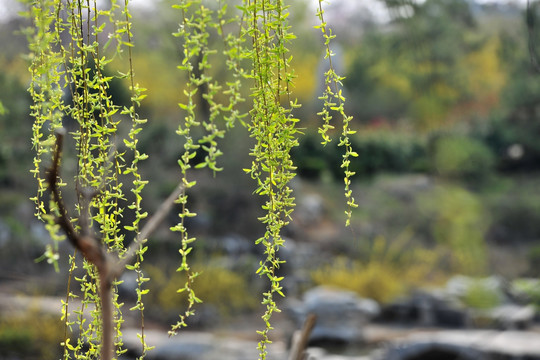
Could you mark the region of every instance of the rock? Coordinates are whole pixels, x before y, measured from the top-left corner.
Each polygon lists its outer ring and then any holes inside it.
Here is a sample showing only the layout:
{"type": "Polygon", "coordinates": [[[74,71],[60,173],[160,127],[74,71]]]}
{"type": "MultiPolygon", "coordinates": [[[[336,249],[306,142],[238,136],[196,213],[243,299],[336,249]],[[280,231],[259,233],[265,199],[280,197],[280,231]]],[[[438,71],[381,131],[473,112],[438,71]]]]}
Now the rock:
{"type": "Polygon", "coordinates": [[[488,312],[488,316],[497,327],[501,329],[510,330],[526,329],[530,327],[534,320],[535,316],[535,309],[533,305],[524,306],[511,304],[507,304],[496,307],[488,312]]]}
{"type": "Polygon", "coordinates": [[[427,342],[417,342],[409,344],[397,346],[390,349],[384,353],[384,357],[379,359],[390,360],[453,360],[457,359],[462,360],[487,360],[487,358],[478,351],[470,348],[452,344],[440,343],[425,341],[427,342]]]}
{"type": "MultiPolygon", "coordinates": [[[[144,359],[151,360],[190,360],[194,359],[199,360],[250,360],[258,358],[257,341],[252,341],[244,340],[232,337],[219,337],[210,333],[204,332],[182,331],[177,335],[173,337],[169,337],[166,331],[160,330],[146,330],[145,334],[148,346],[155,346],[155,349],[149,351],[144,359]]],[[[127,329],[123,331],[125,348],[128,349],[128,358],[134,358],[140,356],[140,350],[141,346],[138,334],[141,329],[127,329]]],[[[279,341],[275,341],[268,345],[268,352],[267,359],[271,360],[286,359],[286,349],[285,344],[279,341]]]]}
{"type": "Polygon", "coordinates": [[[306,350],[307,355],[306,359],[313,360],[371,360],[371,357],[364,356],[342,355],[334,354],[330,354],[324,349],[316,347],[311,347],[306,350]]]}
{"type": "Polygon", "coordinates": [[[213,348],[211,344],[199,343],[183,343],[179,342],[177,343],[172,343],[163,345],[157,348],[151,354],[149,358],[157,360],[196,360],[200,359],[203,354],[209,352],[213,348]]]}
{"type": "Polygon", "coordinates": [[[477,360],[500,359],[517,359],[540,360],[540,342],[538,341],[540,334],[533,332],[478,330],[447,330],[445,331],[416,333],[394,342],[379,353],[375,359],[379,360],[412,360],[435,359],[439,360],[450,359],[477,360]]]}
{"type": "Polygon", "coordinates": [[[123,301],[127,300],[133,302],[137,301],[137,296],[136,292],[137,286],[137,281],[138,275],[133,271],[124,271],[120,278],[121,282],[118,286],[118,293],[122,300],[123,301]]]}
{"type": "Polygon", "coordinates": [[[219,242],[224,253],[231,257],[236,258],[241,255],[251,253],[253,250],[253,243],[248,239],[240,235],[236,234],[230,234],[221,238],[219,242]]]}
{"type": "Polygon", "coordinates": [[[518,294],[513,283],[508,289],[503,279],[496,277],[488,277],[479,279],[462,276],[456,276],[449,281],[446,288],[448,295],[462,301],[467,305],[471,306],[470,312],[472,321],[476,327],[506,329],[526,329],[531,325],[535,317],[535,309],[533,305],[522,305],[511,302],[511,300],[522,299],[527,298],[518,294]]]}
{"type": "MultiPolygon", "coordinates": [[[[150,346],[155,346],[155,349],[148,352],[146,358],[150,360],[197,360],[203,358],[205,353],[211,352],[214,348],[215,339],[212,334],[199,332],[183,332],[179,335],[173,337],[169,337],[167,332],[158,330],[145,330],[146,343],[150,346]]],[[[130,352],[140,356],[141,344],[138,334],[141,329],[125,329],[123,332],[124,345],[130,352]]]]}
{"type": "Polygon", "coordinates": [[[511,294],[518,302],[523,303],[534,303],[538,304],[540,301],[540,280],[535,278],[520,278],[512,281],[510,285],[510,290],[511,294]]]}
{"type": "Polygon", "coordinates": [[[309,226],[320,222],[324,215],[325,210],[324,207],[324,199],[318,194],[307,194],[303,196],[299,197],[297,206],[295,212],[295,218],[304,226],[309,226]]]}
{"type": "Polygon", "coordinates": [[[406,324],[412,324],[422,326],[427,326],[457,328],[467,328],[470,323],[470,316],[469,311],[453,301],[444,293],[419,291],[414,293],[409,297],[403,298],[383,307],[380,316],[376,319],[383,322],[406,324]]]}
{"type": "Polygon", "coordinates": [[[504,290],[504,282],[500,277],[493,276],[482,278],[475,278],[459,275],[451,278],[446,285],[446,292],[451,296],[457,299],[462,299],[470,294],[471,290],[478,289],[485,293],[485,295],[490,298],[485,300],[489,301],[497,300],[500,304],[506,301],[504,290]],[[491,299],[491,297],[495,297],[498,299],[491,299]]]}
{"type": "Polygon", "coordinates": [[[368,321],[376,316],[380,310],[379,306],[375,301],[367,299],[362,299],[353,292],[330,287],[320,286],[308,291],[304,295],[302,302],[289,307],[289,312],[296,324],[298,328],[301,328],[308,314],[314,313],[317,317],[317,321],[310,338],[310,343],[326,342],[347,343],[360,340],[362,339],[362,328],[368,321]]]}

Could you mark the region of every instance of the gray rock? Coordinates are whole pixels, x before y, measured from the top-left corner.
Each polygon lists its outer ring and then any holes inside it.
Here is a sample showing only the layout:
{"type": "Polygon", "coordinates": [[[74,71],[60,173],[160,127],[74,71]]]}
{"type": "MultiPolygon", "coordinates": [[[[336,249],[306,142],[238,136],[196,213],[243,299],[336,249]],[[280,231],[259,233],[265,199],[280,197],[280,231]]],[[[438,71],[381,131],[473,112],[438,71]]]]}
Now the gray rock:
{"type": "Polygon", "coordinates": [[[526,329],[531,325],[535,317],[535,309],[533,305],[523,305],[514,303],[510,300],[520,299],[520,296],[512,283],[508,289],[507,283],[502,279],[497,277],[475,278],[471,278],[463,276],[455,276],[447,284],[446,288],[448,297],[454,298],[458,300],[463,299],[472,290],[475,288],[482,290],[479,293],[485,292],[486,299],[483,303],[483,298],[475,299],[480,304],[485,304],[485,308],[472,308],[470,311],[472,322],[481,327],[504,329],[526,329]],[[493,305],[494,299],[498,304],[493,305]]]}
{"type": "Polygon", "coordinates": [[[377,355],[376,360],[409,360],[432,359],[453,359],[476,360],[501,359],[525,359],[536,360],[540,359],[540,334],[533,332],[481,330],[447,330],[447,331],[415,333],[404,338],[393,342],[377,355]]]}
{"type": "Polygon", "coordinates": [[[462,298],[474,287],[478,287],[483,289],[487,292],[489,292],[498,296],[501,303],[506,301],[504,290],[504,282],[500,277],[493,276],[482,278],[473,278],[461,275],[459,275],[451,278],[446,285],[446,292],[451,296],[455,298],[462,298]]]}
{"type": "MultiPolygon", "coordinates": [[[[149,351],[145,358],[149,360],[250,360],[258,359],[257,341],[244,340],[232,337],[221,337],[205,332],[182,331],[177,335],[173,337],[169,337],[166,331],[160,330],[146,330],[145,334],[148,346],[155,346],[155,349],[149,351]]],[[[141,345],[137,333],[141,331],[138,329],[128,329],[123,331],[124,337],[124,344],[131,356],[136,357],[140,356],[140,351],[141,345]]],[[[275,341],[268,345],[268,360],[286,359],[286,347],[284,343],[279,341],[275,341]]]]}
{"type": "Polygon", "coordinates": [[[187,343],[179,342],[175,343],[165,344],[155,349],[155,351],[152,351],[149,358],[157,360],[197,360],[201,358],[204,354],[210,352],[213,348],[211,344],[197,343],[187,343]]]}
{"type": "Polygon", "coordinates": [[[524,306],[511,304],[504,304],[488,311],[487,315],[498,328],[507,330],[528,329],[532,324],[535,317],[535,309],[533,305],[524,306]]]}
{"type": "Polygon", "coordinates": [[[304,294],[303,302],[299,302],[289,306],[289,313],[295,322],[298,328],[301,328],[308,314],[315,314],[317,317],[317,321],[310,338],[310,342],[338,342],[345,343],[362,340],[362,328],[367,322],[378,314],[380,310],[379,306],[375,301],[368,299],[363,299],[353,292],[330,287],[319,286],[309,291],[304,294]]]}
{"type": "Polygon", "coordinates": [[[412,324],[422,326],[448,327],[451,328],[465,328],[469,327],[471,320],[469,311],[458,303],[454,302],[445,293],[435,292],[417,291],[408,297],[399,299],[391,304],[384,306],[378,319],[383,322],[389,323],[412,324]]]}
{"type": "MultiPolygon", "coordinates": [[[[204,354],[211,352],[215,347],[215,341],[214,336],[208,333],[198,332],[185,332],[173,337],[169,337],[167,332],[158,330],[145,330],[146,343],[150,346],[155,346],[155,349],[148,352],[146,358],[150,360],[191,360],[203,358],[204,354]]],[[[141,344],[138,334],[141,329],[125,329],[123,332],[123,338],[125,347],[132,352],[140,356],[141,344]]]]}
{"type": "Polygon", "coordinates": [[[475,349],[458,345],[445,343],[425,341],[426,342],[417,342],[393,347],[383,354],[384,357],[379,359],[390,360],[431,360],[448,359],[471,360],[488,360],[482,353],[475,349]]]}
{"type": "Polygon", "coordinates": [[[324,199],[318,194],[306,194],[306,195],[299,197],[297,207],[295,211],[295,216],[297,220],[306,226],[320,222],[323,217],[325,211],[324,206],[324,199]]]}
{"type": "Polygon", "coordinates": [[[10,239],[11,239],[12,235],[11,229],[7,223],[5,223],[1,218],[0,221],[0,248],[1,248],[8,244],[10,239]]]}
{"type": "Polygon", "coordinates": [[[346,355],[336,354],[332,354],[328,353],[325,349],[315,347],[311,347],[306,350],[307,359],[312,360],[371,360],[371,357],[365,356],[346,355]]]}

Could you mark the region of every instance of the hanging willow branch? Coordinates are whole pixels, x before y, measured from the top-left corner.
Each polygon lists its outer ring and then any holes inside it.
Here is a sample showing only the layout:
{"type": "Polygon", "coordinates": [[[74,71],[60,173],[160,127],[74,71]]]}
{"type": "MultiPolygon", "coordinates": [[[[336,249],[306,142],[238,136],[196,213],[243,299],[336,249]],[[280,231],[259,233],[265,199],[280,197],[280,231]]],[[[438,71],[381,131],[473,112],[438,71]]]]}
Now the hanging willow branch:
{"type": "MultiPolygon", "coordinates": [[[[125,268],[137,272],[137,304],[133,308],[141,311],[142,359],[146,354],[142,296],[146,291],[140,286],[147,280],[140,271],[146,240],[177,202],[180,206],[179,223],[170,229],[179,232],[181,263],[177,270],[186,273],[186,284],[177,291],[188,295],[188,307],[171,330],[171,334],[186,325],[185,319],[192,314],[194,304],[201,301],[195,295],[191,284],[198,273],[191,270],[187,260],[196,239],[188,234],[186,219],[197,215],[188,208],[188,191],[197,183],[188,177],[194,169],[207,168],[214,172],[220,171],[217,161],[222,154],[217,143],[237,121],[247,127],[253,142],[251,167],[245,170],[256,183],[255,193],[265,198],[263,222],[266,232],[256,241],[264,252],[257,273],[269,281],[268,290],[262,294],[264,328],[257,332],[262,336],[258,346],[261,360],[266,359],[272,315],[280,311],[275,298],[284,296],[278,271],[283,262],[278,251],[286,244],[281,232],[289,222],[295,205],[290,184],[296,173],[290,152],[298,143],[299,131],[294,111],[299,107],[292,93],[294,77],[288,46],[295,37],[288,24],[289,8],[285,0],[243,0],[238,13],[228,12],[227,1],[217,0],[217,6],[206,6],[205,0],[176,0],[173,6],[179,18],[179,30],[172,34],[181,41],[182,57],[177,67],[187,76],[183,96],[178,104],[183,116],[176,131],[183,141],[183,153],[178,161],[181,173],[180,183],[140,230],[140,224],[148,215],[143,211],[141,192],[146,184],[139,172],[139,163],[148,157],[137,149],[138,135],[147,119],[140,119],[137,112],[146,90],[137,84],[132,63],[133,36],[127,0],[110,0],[108,10],[98,9],[98,1],[22,0],[29,4],[29,15],[35,25],[29,32],[33,78],[30,90],[33,98],[32,113],[34,117],[33,143],[36,153],[33,172],[38,181],[38,192],[34,199],[38,217],[44,219],[56,246],[64,234],[75,249],[83,255],[86,274],[78,280],[83,292],[83,304],[77,314],[79,337],[76,347],[66,338],[64,345],[65,359],[72,350],[75,358],[94,358],[100,346],[102,360],[121,354],[121,314],[114,287],[125,268]],[[60,171],[65,131],[61,122],[64,117],[72,118],[79,126],[73,133],[77,154],[76,192],[78,201],[73,219],[62,200],[60,171]],[[109,90],[110,77],[105,75],[106,66],[127,49],[126,72],[115,77],[129,80],[131,103],[124,106],[114,103],[109,90]],[[120,220],[126,207],[133,211],[136,220],[123,228],[136,236],[126,250],[120,220]],[[240,111],[237,106],[246,100],[241,88],[246,79],[253,81],[249,96],[253,100],[249,114],[240,111]],[[127,175],[133,179],[130,191],[134,197],[133,202],[127,206],[120,175],[127,175]],[[224,58],[230,82],[213,76],[220,69],[212,67],[224,58]],[[97,311],[93,312],[93,322],[85,323],[83,313],[89,303],[96,303],[97,311]],[[41,177],[41,160],[52,154],[52,164],[45,177],[41,177]],[[212,47],[210,31],[216,33],[223,42],[221,54],[212,47]],[[118,131],[120,122],[130,119],[129,133],[123,138],[118,131]],[[114,144],[120,137],[127,150],[119,153],[114,144]],[[67,87],[74,103],[65,103],[63,95],[67,87]],[[50,208],[45,207],[46,189],[52,194],[50,208]],[[205,154],[204,161],[196,164],[197,153],[205,154]],[[85,344],[90,349],[83,354],[85,344]]],[[[347,223],[356,204],[349,186],[353,172],[349,170],[350,158],[356,156],[349,141],[351,117],[345,115],[340,76],[333,71],[329,41],[334,37],[324,21],[321,0],[318,12],[330,69],[325,75],[325,84],[322,133],[324,142],[329,141],[331,113],[340,114],[343,126],[339,143],[344,149],[343,163],[346,199],[348,204],[347,223]]],[[[74,296],[69,286],[63,312],[66,328],[71,326],[66,301],[74,296]]],[[[75,265],[71,257],[70,278],[75,265]]],[[[299,343],[299,357],[304,346],[299,343]]]]}
{"type": "MultiPolygon", "coordinates": [[[[79,221],[79,225],[84,224],[79,231],[75,229],[62,198],[58,185],[61,158],[63,147],[63,141],[65,133],[65,129],[59,129],[55,132],[56,138],[54,152],[53,163],[47,174],[48,185],[58,209],[58,214],[56,218],[56,222],[65,234],[72,245],[81,252],[85,259],[96,268],[99,276],[99,294],[101,306],[102,333],[101,350],[101,360],[108,360],[112,358],[113,350],[113,331],[112,286],[113,280],[119,277],[123,272],[126,265],[134,261],[137,254],[137,250],[147,238],[153,232],[166,216],[184,188],[183,184],[178,185],[165,201],[159,207],[154,216],[150,218],[122,258],[115,254],[108,252],[102,241],[94,235],[88,225],[90,216],[89,212],[83,212],[79,221]]],[[[83,204],[89,204],[93,197],[99,195],[100,189],[78,189],[79,195],[83,200],[83,204]]],[[[88,209],[87,205],[83,208],[88,209]]]]}
{"type": "Polygon", "coordinates": [[[334,127],[331,123],[333,117],[332,112],[337,113],[341,118],[342,129],[339,140],[338,146],[343,147],[344,151],[341,167],[343,169],[344,177],[345,190],[344,194],[348,208],[345,212],[346,216],[346,225],[350,226],[353,209],[359,207],[353,196],[351,185],[351,178],[356,174],[351,169],[351,158],[358,157],[358,153],[353,150],[350,137],[357,132],[352,130],[350,124],[353,117],[346,114],[345,107],[345,98],[342,92],[342,82],[345,78],[336,73],[332,60],[334,54],[331,50],[330,43],[336,36],[332,33],[332,29],[328,27],[324,17],[323,0],[319,0],[317,14],[316,14],[321,24],[314,27],[321,30],[324,40],[325,50],[325,58],[328,62],[329,69],[325,73],[324,89],[323,94],[318,98],[324,102],[322,110],[317,114],[323,118],[323,125],[318,129],[323,139],[322,144],[326,145],[331,139],[328,134],[334,127]]]}

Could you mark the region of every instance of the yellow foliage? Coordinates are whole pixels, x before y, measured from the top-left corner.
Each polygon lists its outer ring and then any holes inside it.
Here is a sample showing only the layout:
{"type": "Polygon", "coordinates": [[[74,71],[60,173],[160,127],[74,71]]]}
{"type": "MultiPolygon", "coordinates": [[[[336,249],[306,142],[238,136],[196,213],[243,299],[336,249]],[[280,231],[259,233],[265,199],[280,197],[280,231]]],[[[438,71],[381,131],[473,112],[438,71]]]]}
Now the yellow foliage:
{"type": "Polygon", "coordinates": [[[489,39],[479,50],[470,53],[463,59],[464,65],[468,71],[468,88],[475,98],[484,98],[499,94],[506,82],[506,74],[501,65],[499,53],[500,43],[499,38],[494,36],[489,39]]]}
{"type": "Polygon", "coordinates": [[[25,84],[29,82],[31,77],[28,71],[28,62],[22,57],[15,57],[12,59],[8,59],[1,54],[0,55],[0,69],[2,69],[2,72],[17,77],[22,84],[25,84]]]}
{"type": "MultiPolygon", "coordinates": [[[[133,66],[137,82],[141,87],[147,89],[145,93],[146,97],[143,104],[151,108],[155,115],[153,119],[159,119],[161,116],[177,112],[178,108],[177,104],[183,97],[184,84],[187,82],[182,79],[182,73],[176,69],[174,63],[165,61],[158,53],[149,52],[147,53],[139,53],[132,58],[133,66]]],[[[125,72],[123,59],[119,59],[117,63],[111,65],[125,72]]],[[[129,89],[130,85],[126,80],[125,86],[129,89]]]]}
{"type": "Polygon", "coordinates": [[[412,93],[411,81],[404,69],[397,70],[396,67],[405,67],[403,63],[399,63],[391,62],[387,59],[382,59],[369,69],[369,75],[379,84],[383,86],[396,91],[404,97],[409,97],[412,93]]]}
{"type": "Polygon", "coordinates": [[[449,109],[445,103],[445,99],[439,97],[428,95],[421,95],[416,98],[411,107],[411,110],[416,122],[416,126],[418,130],[427,131],[433,130],[439,128],[444,121],[449,109]]]}
{"type": "Polygon", "coordinates": [[[372,245],[369,258],[365,261],[347,259],[343,257],[336,258],[334,262],[317,270],[312,273],[312,278],[317,285],[330,285],[345,289],[354,291],[363,297],[370,298],[382,303],[387,303],[417,286],[426,284],[434,274],[434,269],[439,257],[435,251],[410,247],[410,234],[406,232],[391,242],[387,241],[384,237],[380,236],[375,239],[372,245]]]}
{"type": "Polygon", "coordinates": [[[292,94],[301,102],[307,102],[315,96],[318,96],[316,86],[318,80],[316,76],[318,72],[316,71],[318,64],[318,57],[313,54],[293,57],[291,65],[294,69],[296,77],[293,82],[292,94]]]}
{"type": "Polygon", "coordinates": [[[32,309],[24,314],[0,318],[0,348],[3,356],[18,358],[34,358],[49,359],[58,358],[61,353],[61,348],[60,344],[64,339],[64,327],[55,315],[46,315],[32,309]]]}
{"type": "MultiPolygon", "coordinates": [[[[239,274],[230,270],[213,266],[211,266],[203,269],[193,282],[192,287],[197,297],[202,300],[204,304],[210,304],[216,307],[221,315],[228,315],[246,309],[253,309],[258,303],[253,293],[248,288],[246,280],[239,274]]],[[[148,295],[151,302],[155,303],[160,309],[167,310],[177,310],[185,306],[187,302],[187,295],[183,293],[177,293],[177,290],[183,286],[186,280],[185,273],[180,273],[176,272],[169,276],[156,266],[147,265],[146,269],[152,281],[152,287],[148,295]]]]}

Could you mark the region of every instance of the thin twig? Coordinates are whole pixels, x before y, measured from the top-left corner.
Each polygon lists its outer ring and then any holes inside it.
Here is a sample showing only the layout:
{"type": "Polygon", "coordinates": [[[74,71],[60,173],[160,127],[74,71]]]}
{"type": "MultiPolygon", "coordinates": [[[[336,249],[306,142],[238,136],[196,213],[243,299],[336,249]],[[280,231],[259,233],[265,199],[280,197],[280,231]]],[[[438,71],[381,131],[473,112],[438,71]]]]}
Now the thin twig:
{"type": "Polygon", "coordinates": [[[139,248],[153,232],[157,229],[158,225],[162,222],[170,211],[175,202],[185,189],[185,185],[181,182],[160,206],[154,214],[146,223],[136,238],[131,244],[118,264],[115,269],[117,276],[123,272],[126,265],[133,261],[139,248]]]}

